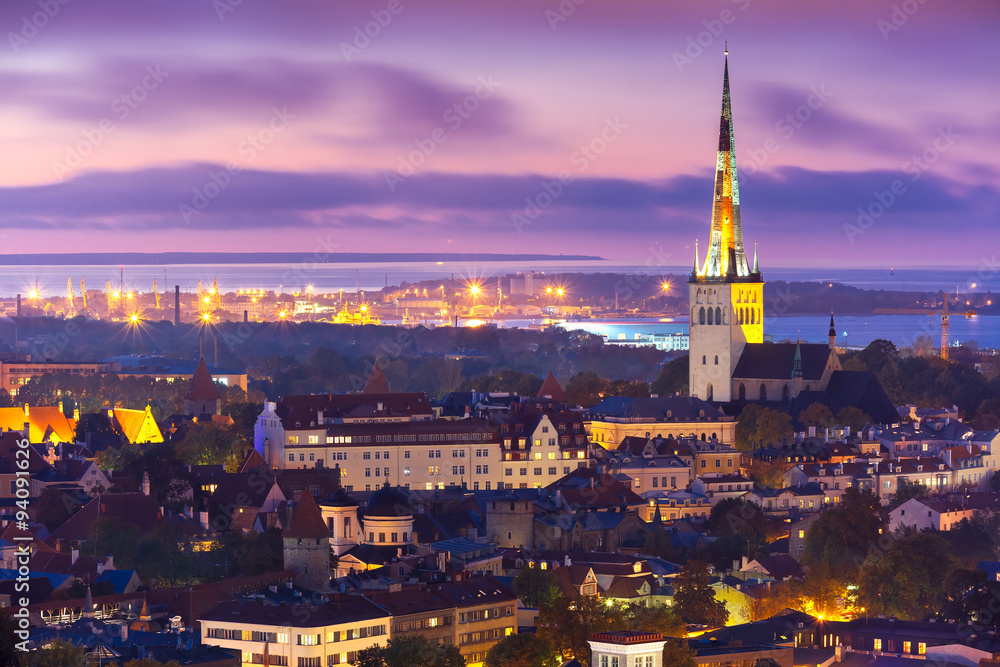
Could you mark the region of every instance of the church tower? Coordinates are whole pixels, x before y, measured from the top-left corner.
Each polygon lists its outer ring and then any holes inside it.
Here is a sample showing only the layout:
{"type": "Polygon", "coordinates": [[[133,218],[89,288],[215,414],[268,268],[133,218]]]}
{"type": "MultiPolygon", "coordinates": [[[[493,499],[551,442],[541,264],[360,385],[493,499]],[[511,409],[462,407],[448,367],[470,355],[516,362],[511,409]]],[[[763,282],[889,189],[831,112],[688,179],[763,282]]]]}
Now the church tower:
{"type": "Polygon", "coordinates": [[[755,246],[752,268],[748,263],[743,242],[728,67],[728,50],[726,50],[722,106],[709,246],[707,254],[703,262],[696,243],[694,266],[689,278],[690,327],[689,332],[690,359],[689,394],[703,399],[725,402],[733,401],[733,372],[747,343],[762,343],[763,281],[758,265],[755,246]]]}

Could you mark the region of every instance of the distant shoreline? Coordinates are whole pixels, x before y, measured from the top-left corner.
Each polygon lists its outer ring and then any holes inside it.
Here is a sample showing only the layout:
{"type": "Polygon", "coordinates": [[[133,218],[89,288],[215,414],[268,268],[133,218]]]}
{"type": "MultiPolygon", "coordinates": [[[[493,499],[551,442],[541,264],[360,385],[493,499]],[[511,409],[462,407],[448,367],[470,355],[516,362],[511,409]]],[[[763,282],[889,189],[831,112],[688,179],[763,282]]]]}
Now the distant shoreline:
{"type": "Polygon", "coordinates": [[[604,261],[604,257],[587,255],[518,254],[474,253],[337,253],[315,252],[246,252],[224,253],[202,252],[165,252],[161,253],[118,253],[0,254],[0,264],[21,266],[92,266],[115,265],[145,266],[162,265],[287,264],[324,265],[363,263],[450,262],[473,261],[604,261]]]}

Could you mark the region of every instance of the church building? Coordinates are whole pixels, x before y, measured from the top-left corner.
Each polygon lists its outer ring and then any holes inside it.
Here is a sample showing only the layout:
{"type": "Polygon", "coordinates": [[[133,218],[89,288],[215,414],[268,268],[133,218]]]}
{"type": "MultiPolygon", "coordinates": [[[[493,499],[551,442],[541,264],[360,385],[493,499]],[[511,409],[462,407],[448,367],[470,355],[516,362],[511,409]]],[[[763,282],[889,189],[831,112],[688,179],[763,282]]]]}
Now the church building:
{"type": "Polygon", "coordinates": [[[860,407],[878,421],[897,420],[891,402],[871,373],[843,371],[836,349],[836,335],[832,314],[827,343],[764,343],[764,282],[755,245],[751,264],[747,258],[743,239],[727,52],[725,62],[722,103],[709,246],[703,259],[696,244],[694,266],[689,277],[690,343],[689,394],[716,403],[740,405],[745,402],[767,402],[793,406],[800,395],[826,403],[835,409],[850,404],[860,407]],[[856,405],[861,395],[868,396],[870,405],[856,405]],[[838,396],[826,395],[834,388],[838,396]]]}

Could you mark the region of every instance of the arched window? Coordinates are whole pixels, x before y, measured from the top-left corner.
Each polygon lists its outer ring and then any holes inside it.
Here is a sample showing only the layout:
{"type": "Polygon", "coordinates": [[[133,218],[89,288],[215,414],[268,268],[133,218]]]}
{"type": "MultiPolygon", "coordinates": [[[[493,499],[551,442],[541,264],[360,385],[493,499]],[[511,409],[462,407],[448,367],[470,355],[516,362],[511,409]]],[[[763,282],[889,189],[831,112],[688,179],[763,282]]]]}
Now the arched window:
{"type": "Polygon", "coordinates": [[[707,359],[706,355],[703,355],[702,362],[703,366],[707,364],[707,359]]]}
{"type": "Polygon", "coordinates": [[[740,401],[745,400],[746,394],[746,389],[744,384],[740,382],[738,389],[738,397],[740,401]]]}
{"type": "Polygon", "coordinates": [[[715,310],[715,323],[720,325],[723,324],[722,319],[722,312],[721,307],[717,306],[715,310]]]}
{"type": "Polygon", "coordinates": [[[741,309],[738,309],[738,323],[742,325],[743,323],[743,308],[739,308],[741,309]]]}
{"type": "Polygon", "coordinates": [[[719,359],[718,355],[715,355],[714,360],[714,365],[718,365],[719,363],[719,359]]]}
{"type": "Polygon", "coordinates": [[[701,433],[700,439],[702,440],[700,441],[705,441],[707,440],[706,435],[705,433],[701,433]]]}
{"type": "Polygon", "coordinates": [[[707,311],[707,321],[708,325],[712,325],[715,324],[714,317],[714,312],[710,306],[707,311]]]}
{"type": "Polygon", "coordinates": [[[699,324],[704,325],[706,322],[705,312],[705,308],[701,307],[699,311],[699,324]]]}
{"type": "Polygon", "coordinates": [[[786,402],[788,401],[790,397],[790,392],[789,387],[787,384],[783,386],[782,393],[782,399],[785,403],[786,402]]]}
{"type": "Polygon", "coordinates": [[[767,400],[767,391],[766,386],[763,382],[762,384],[761,382],[759,392],[759,396],[760,400],[767,400]]]}

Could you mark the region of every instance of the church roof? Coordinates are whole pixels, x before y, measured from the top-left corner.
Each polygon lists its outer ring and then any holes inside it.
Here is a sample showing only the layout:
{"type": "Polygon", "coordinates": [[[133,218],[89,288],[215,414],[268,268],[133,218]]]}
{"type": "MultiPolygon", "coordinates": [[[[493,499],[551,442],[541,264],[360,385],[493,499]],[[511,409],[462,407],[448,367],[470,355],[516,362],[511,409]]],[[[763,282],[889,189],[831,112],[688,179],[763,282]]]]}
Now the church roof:
{"type": "Polygon", "coordinates": [[[200,358],[191,381],[190,387],[184,398],[185,400],[202,401],[210,401],[219,399],[219,394],[218,389],[206,364],[204,358],[200,358]]]}
{"type": "Polygon", "coordinates": [[[548,397],[556,401],[563,402],[567,401],[565,393],[551,371],[550,371],[546,377],[536,396],[538,398],[543,398],[548,397]]]}
{"type": "Polygon", "coordinates": [[[387,380],[377,362],[373,367],[372,371],[361,393],[366,394],[389,394],[387,380]]]}
{"type": "Polygon", "coordinates": [[[806,381],[820,381],[830,358],[831,351],[828,344],[802,343],[747,343],[733,374],[733,378],[760,379],[791,379],[796,371],[795,365],[797,352],[801,357],[801,378],[806,381]]]}
{"type": "Polygon", "coordinates": [[[322,538],[329,537],[329,530],[322,517],[321,511],[310,493],[307,489],[303,494],[293,510],[291,525],[283,533],[282,537],[299,538],[322,538]]]}
{"type": "Polygon", "coordinates": [[[832,373],[827,389],[830,398],[831,408],[835,413],[848,406],[857,407],[870,416],[874,423],[883,424],[899,423],[898,413],[875,374],[869,371],[849,371],[839,370],[832,373]]]}

